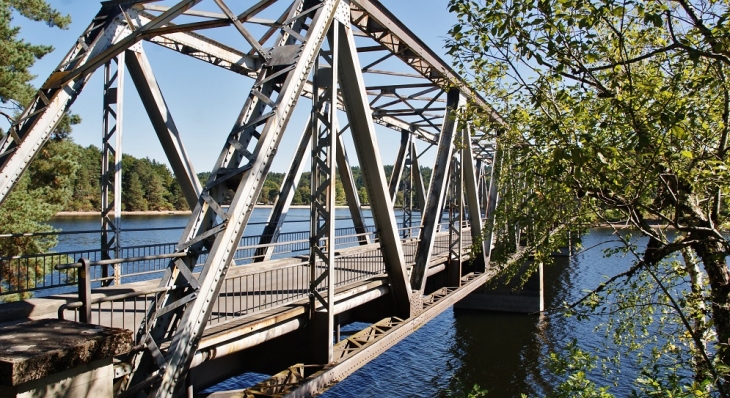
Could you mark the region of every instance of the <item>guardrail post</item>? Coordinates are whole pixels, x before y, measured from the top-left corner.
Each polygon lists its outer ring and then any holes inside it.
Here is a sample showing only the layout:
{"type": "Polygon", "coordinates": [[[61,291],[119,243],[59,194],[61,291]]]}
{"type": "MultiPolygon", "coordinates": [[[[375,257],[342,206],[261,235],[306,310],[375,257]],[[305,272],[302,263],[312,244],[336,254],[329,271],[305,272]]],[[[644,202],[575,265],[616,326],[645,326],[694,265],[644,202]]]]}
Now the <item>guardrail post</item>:
{"type": "Polygon", "coordinates": [[[78,262],[82,264],[78,271],[78,277],[77,277],[79,301],[83,303],[80,309],[79,321],[83,323],[90,323],[91,317],[91,291],[90,260],[86,258],[82,258],[78,262]]]}

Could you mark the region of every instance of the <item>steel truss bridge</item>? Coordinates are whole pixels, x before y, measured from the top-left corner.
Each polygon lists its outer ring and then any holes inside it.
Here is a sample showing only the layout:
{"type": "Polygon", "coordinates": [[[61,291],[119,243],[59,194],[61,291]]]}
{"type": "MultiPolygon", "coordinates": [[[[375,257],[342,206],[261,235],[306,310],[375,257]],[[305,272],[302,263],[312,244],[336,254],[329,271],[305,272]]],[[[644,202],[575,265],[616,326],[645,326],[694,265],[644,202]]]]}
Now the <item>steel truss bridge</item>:
{"type": "Polygon", "coordinates": [[[303,395],[315,393],[343,378],[491,278],[489,260],[492,237],[488,232],[498,197],[500,151],[494,138],[503,121],[453,70],[376,0],[265,0],[238,2],[219,0],[184,0],[168,6],[149,0],[103,1],[102,8],[0,143],[0,204],[6,197],[95,71],[103,73],[103,94],[101,247],[95,258],[56,268],[87,267],[106,287],[59,308],[59,316],[136,330],[136,346],[116,367],[119,395],[177,396],[187,388],[209,385],[231,372],[249,369],[286,369],[248,391],[246,396],[303,395]],[[177,243],[163,249],[148,247],[131,252],[119,245],[121,207],[122,101],[125,75],[130,77],[193,214],[177,243]],[[232,129],[219,135],[222,150],[205,185],[199,183],[186,149],[145,52],[148,42],[254,80],[232,129]],[[284,133],[298,137],[298,146],[262,234],[243,236],[284,133]],[[311,164],[311,200],[309,230],[298,234],[280,232],[305,165],[311,164]],[[400,134],[401,142],[391,179],[386,179],[375,131],[377,124],[400,134]],[[366,222],[350,169],[352,154],[345,154],[344,136],[352,140],[369,199],[372,221],[366,222]],[[353,228],[337,228],[334,187],[336,178],[341,178],[353,228]],[[459,116],[468,103],[490,116],[496,131],[479,131],[459,116]],[[121,284],[136,264],[159,264],[160,280],[121,284]],[[430,184],[423,183],[418,145],[437,148],[430,184]],[[365,320],[373,326],[345,339],[339,338],[339,324],[365,320]],[[287,127],[296,106],[307,109],[309,120],[293,134],[287,127]],[[247,45],[235,47],[212,38],[221,29],[247,45]],[[393,203],[398,192],[403,192],[403,217],[396,220],[393,203]],[[383,76],[395,78],[396,84],[378,83],[383,76]],[[222,205],[227,192],[235,192],[228,206],[222,205]],[[469,255],[473,245],[479,246],[475,258],[469,255]]]}

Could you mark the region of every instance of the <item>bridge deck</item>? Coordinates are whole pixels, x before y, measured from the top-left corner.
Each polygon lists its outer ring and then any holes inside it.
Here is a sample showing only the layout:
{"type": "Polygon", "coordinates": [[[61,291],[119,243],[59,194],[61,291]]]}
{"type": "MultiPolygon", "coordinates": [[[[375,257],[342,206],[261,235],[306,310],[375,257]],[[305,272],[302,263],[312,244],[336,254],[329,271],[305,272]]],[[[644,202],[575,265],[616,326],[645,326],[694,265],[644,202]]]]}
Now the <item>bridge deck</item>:
{"type": "MultiPolygon", "coordinates": [[[[334,361],[329,365],[316,364],[295,364],[250,388],[209,394],[210,398],[261,396],[273,396],[304,397],[318,394],[345,378],[385,351],[399,342],[430,320],[484,284],[496,274],[492,271],[480,274],[471,273],[463,276],[459,287],[444,287],[424,297],[423,310],[410,318],[405,320],[394,317],[388,317],[353,335],[339,341],[334,347],[334,361]]],[[[286,326],[287,322],[280,319],[296,320],[304,314],[301,306],[279,311],[261,320],[263,323],[277,318],[277,325],[286,326]]],[[[193,366],[208,358],[213,358],[217,354],[226,354],[225,350],[215,351],[209,347],[199,349],[194,359],[193,366]]],[[[338,299],[338,304],[346,302],[348,298],[338,299]]],[[[246,336],[238,335],[239,341],[245,340],[246,336]]],[[[230,329],[230,335],[234,335],[234,329],[230,329]]],[[[246,327],[252,324],[240,325],[246,327]]]]}
{"type": "MultiPolygon", "coordinates": [[[[310,302],[308,293],[311,269],[305,255],[231,267],[227,275],[191,366],[197,369],[204,364],[208,367],[217,367],[216,362],[205,363],[211,359],[233,361],[236,354],[293,332],[303,331],[310,321],[310,302]]],[[[318,389],[353,372],[369,360],[407,336],[412,331],[482,284],[486,275],[464,275],[461,288],[441,288],[424,298],[423,310],[405,321],[390,317],[376,323],[373,330],[360,332],[367,335],[361,342],[356,335],[342,341],[335,347],[336,369],[325,369],[318,365],[300,367],[299,385],[286,382],[287,388],[318,389]]],[[[386,299],[391,293],[379,243],[339,248],[336,253],[335,275],[336,287],[334,314],[342,314],[379,299],[386,299]]],[[[159,280],[144,281],[93,289],[91,323],[113,327],[137,330],[159,289],[159,280]]],[[[14,306],[36,306],[31,310],[20,308],[23,320],[61,316],[67,319],[78,320],[78,295],[69,294],[48,297],[0,306],[0,322],[6,321],[14,306]]],[[[434,248],[427,274],[431,276],[445,270],[448,259],[449,232],[439,232],[436,237],[434,248]]],[[[402,239],[403,251],[409,271],[415,260],[417,238],[402,239]]],[[[215,376],[202,368],[195,387],[210,385],[215,376]]],[[[462,259],[466,259],[471,241],[470,228],[462,228],[463,246],[462,259]]]]}
{"type": "MultiPolygon", "coordinates": [[[[298,256],[233,267],[229,270],[209,321],[209,327],[234,320],[239,323],[258,318],[264,313],[298,301],[307,302],[310,273],[307,256],[298,256]]],[[[100,288],[91,290],[93,303],[91,323],[107,326],[136,330],[144,317],[159,285],[159,280],[148,280],[100,288]]],[[[336,278],[337,294],[354,295],[363,287],[378,281],[387,290],[387,284],[384,280],[385,271],[378,243],[344,248],[337,250],[336,278]]],[[[73,293],[56,295],[13,303],[7,303],[0,306],[0,323],[10,323],[14,321],[55,317],[61,314],[65,319],[78,320],[77,308],[59,309],[78,300],[78,295],[73,293]]],[[[442,269],[448,249],[448,232],[438,234],[431,265],[432,274],[442,269]]],[[[413,264],[417,239],[409,238],[402,241],[407,264],[413,264]]],[[[462,232],[465,239],[469,239],[469,228],[462,232]]]]}
{"type": "MultiPolygon", "coordinates": [[[[300,256],[232,267],[228,272],[208,323],[210,327],[223,322],[242,319],[275,308],[308,298],[310,271],[307,257],[300,256]]],[[[107,326],[136,330],[143,319],[159,285],[158,279],[92,290],[91,323],[107,326]]],[[[340,249],[336,253],[336,292],[357,290],[363,283],[367,284],[371,278],[381,278],[386,274],[378,243],[340,249]]],[[[75,295],[62,295],[38,299],[43,305],[31,319],[55,316],[61,306],[77,299],[75,295]]],[[[432,273],[442,269],[448,252],[448,233],[439,233],[430,267],[434,267],[432,273]]],[[[403,245],[406,262],[412,264],[418,239],[404,239],[403,245]]],[[[78,320],[76,308],[61,310],[65,319],[78,320]]],[[[463,236],[468,236],[470,230],[464,229],[463,236]]]]}

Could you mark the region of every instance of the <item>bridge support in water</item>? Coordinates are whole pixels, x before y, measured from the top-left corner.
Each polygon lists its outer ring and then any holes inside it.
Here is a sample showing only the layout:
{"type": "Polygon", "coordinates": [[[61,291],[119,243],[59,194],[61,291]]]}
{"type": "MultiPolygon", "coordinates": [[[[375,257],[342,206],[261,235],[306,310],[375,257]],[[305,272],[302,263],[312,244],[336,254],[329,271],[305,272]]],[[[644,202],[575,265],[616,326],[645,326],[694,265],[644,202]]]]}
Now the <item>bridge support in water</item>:
{"type": "Polygon", "coordinates": [[[509,281],[504,278],[495,278],[454,305],[455,310],[470,310],[538,314],[544,310],[543,267],[542,263],[535,264],[531,261],[526,261],[514,277],[509,281]],[[520,276],[524,274],[529,267],[536,268],[524,284],[520,276]]]}

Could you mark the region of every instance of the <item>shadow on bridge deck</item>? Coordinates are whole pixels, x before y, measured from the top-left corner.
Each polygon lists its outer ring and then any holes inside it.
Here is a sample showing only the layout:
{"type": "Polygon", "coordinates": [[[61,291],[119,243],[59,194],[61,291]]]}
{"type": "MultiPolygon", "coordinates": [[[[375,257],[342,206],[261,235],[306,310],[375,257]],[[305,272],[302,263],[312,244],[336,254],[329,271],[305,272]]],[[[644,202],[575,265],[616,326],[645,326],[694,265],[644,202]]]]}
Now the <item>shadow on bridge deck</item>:
{"type": "MultiPolygon", "coordinates": [[[[337,326],[355,322],[366,322],[374,325],[341,341],[335,347],[335,362],[326,368],[321,365],[292,365],[314,363],[309,343],[312,332],[310,321],[309,275],[311,270],[306,257],[295,257],[233,267],[229,270],[192,363],[190,382],[196,392],[224,379],[249,371],[275,375],[267,388],[309,391],[319,390],[353,372],[383,351],[400,341],[421,325],[489,280],[488,274],[468,274],[463,276],[460,287],[447,287],[446,265],[448,260],[448,246],[437,240],[435,254],[431,259],[428,272],[430,286],[423,298],[422,309],[406,320],[391,317],[393,305],[389,285],[378,243],[341,249],[337,252],[335,305],[334,310],[337,326]],[[284,377],[276,372],[286,368],[284,377]]],[[[159,287],[158,279],[93,289],[91,323],[113,327],[136,330],[144,319],[159,287]]],[[[60,317],[77,320],[77,311],[65,308],[79,298],[73,294],[47,297],[0,305],[0,323],[14,323],[34,319],[60,317]]],[[[407,263],[413,264],[417,240],[404,240],[403,245],[407,263]]],[[[468,255],[466,250],[463,254],[464,261],[468,255]]]]}

